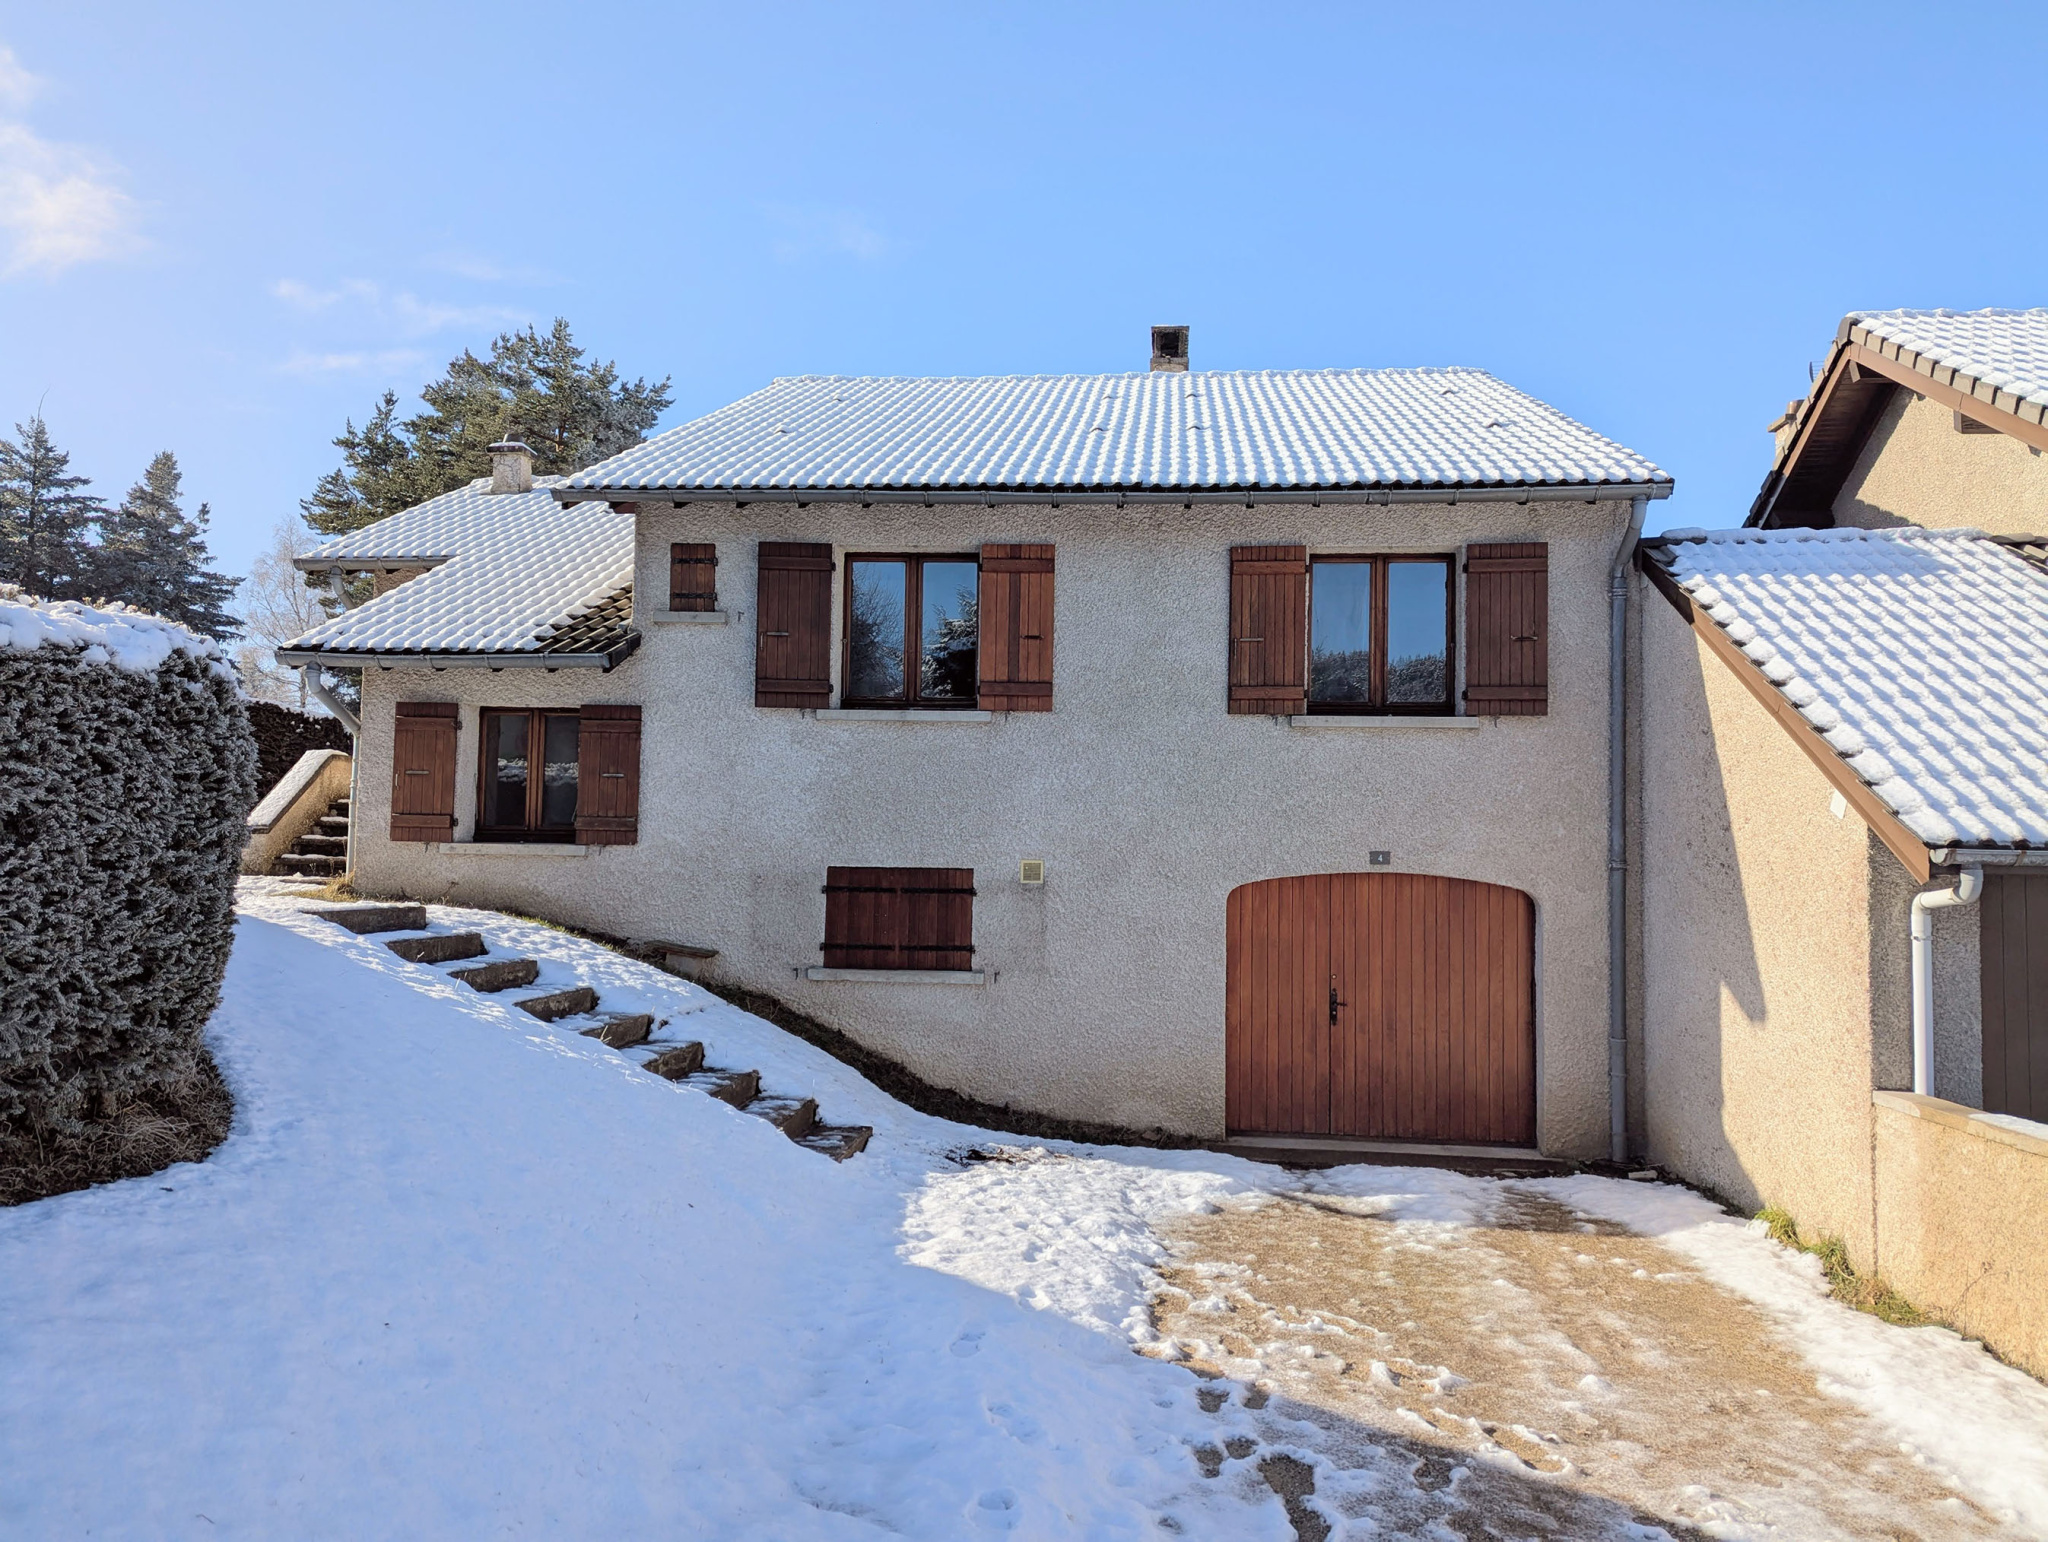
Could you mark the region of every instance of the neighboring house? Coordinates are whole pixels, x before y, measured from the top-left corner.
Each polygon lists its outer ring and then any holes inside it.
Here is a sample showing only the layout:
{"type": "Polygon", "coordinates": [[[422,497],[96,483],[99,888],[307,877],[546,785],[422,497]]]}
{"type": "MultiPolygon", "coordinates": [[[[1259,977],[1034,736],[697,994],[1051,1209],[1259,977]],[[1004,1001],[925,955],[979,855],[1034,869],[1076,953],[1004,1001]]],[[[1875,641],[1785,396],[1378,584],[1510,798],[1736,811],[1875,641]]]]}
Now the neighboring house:
{"type": "Polygon", "coordinates": [[[1746,523],[1761,528],[1912,525],[2014,534],[2048,531],[2048,308],[2020,311],[1872,311],[1845,316],[1811,396],[1793,404],[1773,425],[1779,451],[1746,523]]]}
{"type": "Polygon", "coordinates": [[[2012,532],[2048,485],[2030,444],[2048,391],[2048,312],[1886,312],[1852,316],[1757,505],[1762,529],[1672,532],[1642,543],[1640,565],[1655,591],[1641,608],[1637,682],[1641,1095],[1648,1157],[1751,1208],[1773,1203],[1792,1213],[1808,1236],[1839,1235],[1854,1261],[2043,1374],[2048,1367],[2048,993],[2048,541],[2012,532]],[[1940,392],[1961,392],[2000,433],[1957,432],[1940,392]],[[1921,383],[1919,398],[1871,361],[1921,383]]]}
{"type": "Polygon", "coordinates": [[[1479,370],[1186,371],[1185,333],[1166,329],[1148,374],[973,379],[790,378],[541,491],[491,493],[482,483],[320,548],[308,568],[426,570],[280,652],[286,662],[364,668],[356,864],[364,889],[509,906],[620,934],[714,948],[716,976],[782,997],[936,1082],[1021,1109],[1205,1136],[1355,1137],[1604,1155],[1609,1131],[1608,816],[1611,580],[1668,477],[1652,464],[1479,370]]]}

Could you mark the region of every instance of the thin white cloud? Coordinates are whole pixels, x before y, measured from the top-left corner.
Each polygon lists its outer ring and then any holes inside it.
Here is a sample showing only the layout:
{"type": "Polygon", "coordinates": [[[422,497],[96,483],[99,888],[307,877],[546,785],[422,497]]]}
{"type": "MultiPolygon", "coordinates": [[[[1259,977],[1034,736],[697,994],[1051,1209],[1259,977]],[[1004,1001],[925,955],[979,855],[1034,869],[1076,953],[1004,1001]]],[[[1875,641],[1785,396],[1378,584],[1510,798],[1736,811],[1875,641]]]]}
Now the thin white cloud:
{"type": "Polygon", "coordinates": [[[560,282],[558,276],[547,270],[527,265],[506,264],[489,257],[470,252],[448,251],[423,258],[423,266],[476,282],[527,285],[552,285],[560,282]]]}
{"type": "Polygon", "coordinates": [[[294,352],[279,367],[283,373],[302,375],[375,372],[387,374],[415,369],[426,363],[428,355],[414,348],[375,351],[314,352],[302,350],[294,352]]]}
{"type": "Polygon", "coordinates": [[[469,306],[425,299],[407,291],[389,292],[370,280],[346,279],[326,289],[297,279],[282,278],[272,282],[269,293],[295,310],[314,315],[345,305],[359,307],[384,326],[406,337],[423,337],[456,327],[488,328],[523,321],[526,313],[497,306],[469,306]]]}
{"type": "Polygon", "coordinates": [[[773,205],[764,209],[768,217],[783,232],[770,242],[770,251],[779,261],[792,262],[815,256],[848,257],[867,262],[880,260],[894,250],[894,245],[869,219],[855,211],[773,205]]]}
{"type": "Polygon", "coordinates": [[[19,117],[40,89],[40,82],[20,65],[11,50],[0,45],[0,278],[33,272],[53,274],[84,263],[118,257],[139,248],[136,202],[121,188],[116,174],[80,146],[58,143],[39,136],[19,117]]]}

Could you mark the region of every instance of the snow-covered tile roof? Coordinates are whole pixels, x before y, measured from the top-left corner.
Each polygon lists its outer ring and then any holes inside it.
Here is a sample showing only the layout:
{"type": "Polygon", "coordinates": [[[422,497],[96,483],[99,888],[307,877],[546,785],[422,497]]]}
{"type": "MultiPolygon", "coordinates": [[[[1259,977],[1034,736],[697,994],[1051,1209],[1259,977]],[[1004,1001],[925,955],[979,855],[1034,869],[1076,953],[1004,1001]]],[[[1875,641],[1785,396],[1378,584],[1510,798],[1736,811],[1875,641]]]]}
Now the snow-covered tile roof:
{"type": "Polygon", "coordinates": [[[1032,489],[1103,490],[1299,489],[1609,484],[1629,488],[1670,482],[1656,465],[1480,370],[1455,368],[1048,375],[976,378],[791,377],[573,475],[570,489],[1032,489]]]}
{"type": "Polygon", "coordinates": [[[305,569],[432,563],[428,571],[313,629],[283,648],[280,654],[537,653],[548,651],[600,652],[626,634],[621,596],[631,594],[634,518],[600,503],[558,504],[548,491],[563,480],[548,476],[526,494],[490,494],[486,478],[323,545],[297,562],[305,569]]]}
{"type": "MultiPolygon", "coordinates": [[[[1975,396],[1970,383],[1977,382],[2039,409],[2048,409],[2048,309],[2023,309],[1854,311],[1843,322],[1844,335],[1898,358],[1926,374],[1943,371],[1942,381],[1975,396]],[[1946,371],[1965,376],[1965,380],[1948,380],[1946,371]]],[[[2040,411],[2026,415],[2040,421],[2040,411]]]]}
{"type": "Polygon", "coordinates": [[[2048,572],[2013,547],[1971,530],[1905,529],[1672,531],[1646,550],[1751,659],[1909,830],[1933,847],[2048,845],[2048,572]]]}

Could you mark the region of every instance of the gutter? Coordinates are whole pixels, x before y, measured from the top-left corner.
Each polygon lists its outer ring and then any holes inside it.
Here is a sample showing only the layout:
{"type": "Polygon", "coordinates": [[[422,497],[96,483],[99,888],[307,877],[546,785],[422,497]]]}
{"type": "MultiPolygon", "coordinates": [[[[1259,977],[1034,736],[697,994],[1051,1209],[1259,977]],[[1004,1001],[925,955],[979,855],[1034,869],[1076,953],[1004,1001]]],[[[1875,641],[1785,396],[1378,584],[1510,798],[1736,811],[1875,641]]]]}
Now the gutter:
{"type": "Polygon", "coordinates": [[[382,652],[281,649],[275,653],[279,662],[294,668],[316,665],[332,668],[424,668],[438,671],[453,668],[558,670],[592,668],[608,672],[636,652],[643,638],[635,631],[603,653],[551,653],[528,651],[456,652],[398,651],[382,652]]]}
{"type": "Polygon", "coordinates": [[[1982,892],[1983,874],[1981,866],[1972,865],[1963,870],[1956,889],[1917,892],[1912,901],[1909,928],[1911,959],[1911,1017],[1914,1094],[1935,1097],[1933,1074],[1932,910],[1972,904],[1982,892]]]}
{"type": "Polygon", "coordinates": [[[1670,497],[1672,481],[1641,483],[1421,488],[1335,488],[1305,491],[1247,488],[1091,490],[1040,489],[971,491],[850,487],[810,488],[558,487],[549,490],[558,502],[668,503],[729,502],[740,506],[750,502],[963,504],[992,507],[998,504],[1175,504],[1243,502],[1246,506],[1276,504],[1412,503],[1509,502],[1592,502],[1670,497]]]}
{"type": "Polygon", "coordinates": [[[1629,588],[1628,567],[1637,547],[1649,497],[1641,493],[1631,499],[1629,525],[1609,574],[1610,634],[1608,904],[1610,1160],[1621,1164],[1628,1160],[1626,1053],[1626,674],[1626,629],[1629,588]]]}

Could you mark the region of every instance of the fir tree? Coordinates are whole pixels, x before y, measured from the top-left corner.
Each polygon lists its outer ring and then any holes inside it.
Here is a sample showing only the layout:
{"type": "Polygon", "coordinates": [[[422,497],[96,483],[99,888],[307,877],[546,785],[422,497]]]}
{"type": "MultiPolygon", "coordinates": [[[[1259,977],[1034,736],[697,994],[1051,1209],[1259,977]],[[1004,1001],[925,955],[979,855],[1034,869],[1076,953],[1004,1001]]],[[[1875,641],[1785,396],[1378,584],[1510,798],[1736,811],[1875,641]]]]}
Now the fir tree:
{"type": "Polygon", "coordinates": [[[426,410],[403,421],[396,420],[397,396],[387,391],[361,431],[351,422],[335,443],[344,453],[344,466],[324,476],[301,506],[308,524],[324,534],[339,534],[359,528],[490,473],[489,443],[505,438],[522,439],[534,452],[537,474],[568,473],[640,443],[671,402],[668,382],[620,381],[616,363],[586,364],[566,321],[558,317],[546,335],[531,327],[498,336],[485,360],[466,350],[421,394],[426,410]]]}
{"type": "Polygon", "coordinates": [[[69,473],[69,455],[55,448],[40,413],[15,428],[19,443],[0,438],[0,582],[16,583],[29,592],[47,598],[83,598],[95,558],[88,533],[105,512],[98,499],[85,491],[91,479],[69,473]]]}
{"type": "Polygon", "coordinates": [[[101,514],[102,541],[94,555],[94,583],[101,594],[178,621],[202,634],[224,641],[240,631],[240,622],[226,611],[239,581],[209,570],[205,535],[211,512],[205,503],[189,518],[180,505],[182,476],[173,453],[163,450],[152,459],[141,481],[131,488],[118,507],[101,514]]]}

